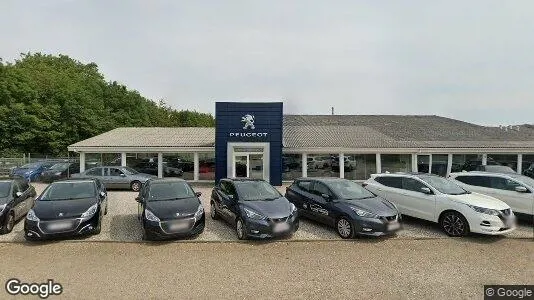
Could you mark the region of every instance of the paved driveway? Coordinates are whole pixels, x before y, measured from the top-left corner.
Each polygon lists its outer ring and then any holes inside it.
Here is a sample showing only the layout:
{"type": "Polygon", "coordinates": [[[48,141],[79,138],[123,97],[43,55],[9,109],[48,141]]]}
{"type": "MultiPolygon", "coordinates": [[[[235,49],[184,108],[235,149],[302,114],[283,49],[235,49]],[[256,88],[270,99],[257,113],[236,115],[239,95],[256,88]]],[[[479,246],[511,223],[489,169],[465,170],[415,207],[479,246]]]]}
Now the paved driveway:
{"type": "MultiPolygon", "coordinates": [[[[142,228],[137,219],[138,204],[134,199],[138,194],[130,191],[120,191],[110,190],[109,195],[108,215],[104,216],[101,234],[81,239],[92,241],[140,241],[142,236],[142,228]]],[[[233,241],[237,240],[234,229],[220,220],[214,221],[209,216],[209,200],[211,193],[211,187],[203,186],[195,186],[194,190],[202,192],[201,198],[207,214],[205,231],[194,240],[205,241],[233,241]]],[[[394,237],[384,238],[389,239],[410,238],[414,239],[429,238],[443,238],[447,237],[436,224],[412,218],[404,218],[404,229],[394,237]]],[[[299,229],[289,240],[327,240],[340,239],[335,230],[303,218],[299,229]]],[[[19,221],[11,233],[6,235],[0,235],[0,241],[24,241],[23,230],[23,221],[19,221]]],[[[534,227],[523,224],[518,229],[507,236],[518,238],[534,238],[534,227]]],[[[47,186],[42,184],[34,184],[39,194],[47,186]]],[[[281,187],[279,191],[284,192],[286,187],[281,187]]],[[[496,237],[482,237],[491,239],[496,237]]]]}

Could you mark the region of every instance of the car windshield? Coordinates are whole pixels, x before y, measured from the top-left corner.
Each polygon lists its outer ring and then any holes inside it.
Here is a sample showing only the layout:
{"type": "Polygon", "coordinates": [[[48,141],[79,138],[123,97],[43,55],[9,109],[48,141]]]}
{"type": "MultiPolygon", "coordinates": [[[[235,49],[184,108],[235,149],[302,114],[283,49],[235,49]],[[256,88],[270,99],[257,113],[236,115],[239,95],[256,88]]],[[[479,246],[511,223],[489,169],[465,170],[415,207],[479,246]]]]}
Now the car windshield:
{"type": "Polygon", "coordinates": [[[0,198],[4,198],[8,196],[10,191],[11,185],[11,183],[6,181],[2,181],[4,182],[0,182],[0,198]]]}
{"type": "Polygon", "coordinates": [[[31,164],[26,164],[21,167],[22,168],[26,169],[30,169],[39,168],[41,164],[37,163],[29,163],[31,164]]]}
{"type": "Polygon", "coordinates": [[[452,181],[442,177],[436,176],[419,176],[419,178],[440,192],[444,194],[455,195],[465,194],[470,193],[458,185],[452,181]]]}
{"type": "Polygon", "coordinates": [[[341,199],[352,199],[356,200],[361,199],[373,198],[376,196],[364,188],[359,184],[355,182],[347,180],[330,180],[325,182],[328,187],[341,199]]]}
{"type": "Polygon", "coordinates": [[[267,182],[258,180],[259,181],[236,181],[235,184],[239,197],[239,200],[244,201],[272,200],[279,198],[281,195],[278,191],[267,182]]]}
{"type": "Polygon", "coordinates": [[[68,181],[64,182],[58,182],[52,183],[49,187],[43,194],[40,198],[40,201],[50,201],[67,200],[71,200],[96,197],[96,190],[95,185],[93,181],[68,181]]]}
{"type": "Polygon", "coordinates": [[[174,200],[195,197],[195,195],[191,187],[185,182],[162,182],[158,183],[153,183],[150,185],[150,189],[147,201],[157,201],[174,200]]]}
{"type": "Polygon", "coordinates": [[[515,171],[511,168],[507,166],[495,165],[487,165],[486,167],[485,165],[485,170],[489,172],[502,173],[515,173],[515,171]]]}
{"type": "Polygon", "coordinates": [[[516,180],[521,182],[531,187],[532,188],[534,188],[534,179],[527,176],[516,174],[518,175],[513,174],[509,176],[516,180]]]}
{"type": "Polygon", "coordinates": [[[132,175],[138,174],[139,172],[134,169],[130,167],[123,167],[122,169],[128,173],[132,175]]]}
{"type": "Polygon", "coordinates": [[[58,164],[54,164],[50,169],[50,170],[54,170],[59,171],[66,170],[69,166],[71,164],[67,163],[56,163],[58,164]]]}

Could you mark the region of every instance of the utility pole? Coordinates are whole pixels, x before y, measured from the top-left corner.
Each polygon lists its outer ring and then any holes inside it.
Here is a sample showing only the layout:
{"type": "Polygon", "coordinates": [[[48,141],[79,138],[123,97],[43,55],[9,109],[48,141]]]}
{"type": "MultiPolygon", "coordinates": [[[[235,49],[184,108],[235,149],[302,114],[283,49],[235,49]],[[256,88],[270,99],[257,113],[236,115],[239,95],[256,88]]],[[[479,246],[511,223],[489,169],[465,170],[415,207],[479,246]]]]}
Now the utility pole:
{"type": "Polygon", "coordinates": [[[334,115],[334,107],[331,107],[331,114],[334,115]]]}

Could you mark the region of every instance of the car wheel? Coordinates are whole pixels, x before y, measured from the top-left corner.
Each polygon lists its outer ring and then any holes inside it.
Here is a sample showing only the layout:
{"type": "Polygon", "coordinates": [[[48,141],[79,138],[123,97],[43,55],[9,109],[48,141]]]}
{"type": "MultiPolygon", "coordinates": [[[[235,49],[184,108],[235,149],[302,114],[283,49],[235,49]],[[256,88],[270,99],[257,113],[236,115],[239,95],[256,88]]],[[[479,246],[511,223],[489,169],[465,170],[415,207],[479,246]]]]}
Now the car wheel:
{"type": "Polygon", "coordinates": [[[236,223],[236,233],[239,240],[243,240],[247,239],[246,230],[245,224],[244,223],[242,219],[238,219],[236,223]]]}
{"type": "Polygon", "coordinates": [[[11,232],[13,228],[15,223],[15,219],[13,214],[11,211],[7,217],[6,222],[2,230],[2,234],[6,234],[11,232]]]}
{"type": "Polygon", "coordinates": [[[108,211],[108,204],[106,201],[106,207],[105,208],[104,215],[107,215],[108,211]]]}
{"type": "Polygon", "coordinates": [[[444,232],[448,235],[452,237],[459,237],[467,235],[469,232],[469,225],[467,221],[463,215],[457,212],[452,211],[444,214],[440,220],[440,224],[444,232]]]}
{"type": "Polygon", "coordinates": [[[338,233],[341,238],[346,239],[353,238],[354,236],[354,229],[350,221],[343,217],[343,218],[338,219],[336,223],[336,228],[338,233]]]}
{"type": "Polygon", "coordinates": [[[217,212],[216,211],[215,205],[214,202],[211,202],[210,207],[210,215],[213,220],[215,220],[219,219],[219,216],[217,212]]]}
{"type": "Polygon", "coordinates": [[[146,232],[147,231],[143,229],[142,240],[146,241],[150,241],[153,240],[152,236],[146,232]]]}
{"type": "Polygon", "coordinates": [[[142,185],[141,182],[137,181],[133,181],[131,184],[131,190],[135,192],[139,192],[139,189],[140,191],[142,185]]]}
{"type": "Polygon", "coordinates": [[[100,234],[101,230],[101,218],[98,222],[97,227],[95,228],[93,233],[96,234],[100,234]]]}

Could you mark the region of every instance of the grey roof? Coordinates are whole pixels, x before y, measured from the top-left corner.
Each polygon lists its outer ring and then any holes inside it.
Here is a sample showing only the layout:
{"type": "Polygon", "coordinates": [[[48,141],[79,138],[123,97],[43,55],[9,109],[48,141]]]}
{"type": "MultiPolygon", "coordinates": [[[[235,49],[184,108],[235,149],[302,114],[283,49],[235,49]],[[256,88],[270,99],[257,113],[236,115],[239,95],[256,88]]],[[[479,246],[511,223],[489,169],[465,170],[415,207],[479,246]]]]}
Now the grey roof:
{"type": "MultiPolygon", "coordinates": [[[[524,148],[534,151],[534,126],[530,125],[515,126],[506,130],[495,127],[482,126],[448,118],[436,116],[390,115],[284,115],[283,147],[288,148],[382,148],[524,148]]],[[[115,129],[97,136],[81,141],[69,146],[70,150],[80,147],[214,147],[215,139],[215,128],[195,127],[129,127],[115,129]]]]}
{"type": "Polygon", "coordinates": [[[293,148],[333,147],[348,148],[527,148],[534,149],[534,126],[530,125],[517,126],[506,130],[495,127],[482,126],[439,116],[403,115],[284,115],[284,147],[293,148]]]}
{"type": "Polygon", "coordinates": [[[215,128],[199,127],[125,127],[115,129],[85,140],[81,141],[69,146],[69,148],[84,147],[213,147],[215,139],[215,128]]]}

